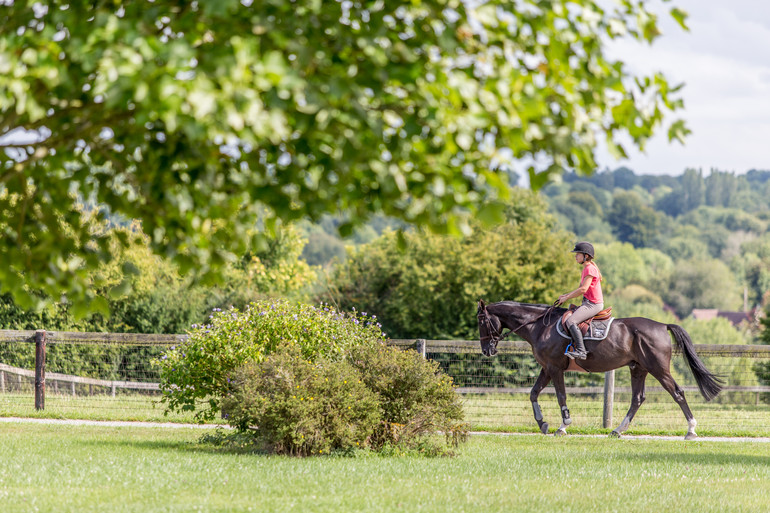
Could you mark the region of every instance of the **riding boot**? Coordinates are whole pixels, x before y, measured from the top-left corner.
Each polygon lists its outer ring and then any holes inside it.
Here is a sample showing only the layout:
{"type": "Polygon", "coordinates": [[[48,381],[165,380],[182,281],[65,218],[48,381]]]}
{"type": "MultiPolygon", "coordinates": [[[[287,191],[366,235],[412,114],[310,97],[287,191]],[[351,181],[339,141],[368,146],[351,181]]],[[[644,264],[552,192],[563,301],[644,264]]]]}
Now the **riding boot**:
{"type": "Polygon", "coordinates": [[[575,359],[582,360],[587,357],[587,352],[585,348],[581,331],[577,324],[572,323],[569,327],[569,331],[572,338],[572,342],[573,350],[565,352],[565,355],[569,358],[575,360],[575,359]]]}

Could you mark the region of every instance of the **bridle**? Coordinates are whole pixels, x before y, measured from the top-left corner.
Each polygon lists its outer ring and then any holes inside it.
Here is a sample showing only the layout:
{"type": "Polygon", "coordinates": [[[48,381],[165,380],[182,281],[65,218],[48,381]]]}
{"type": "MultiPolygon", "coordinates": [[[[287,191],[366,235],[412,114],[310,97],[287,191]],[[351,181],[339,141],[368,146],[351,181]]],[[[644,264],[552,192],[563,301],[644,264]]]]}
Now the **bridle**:
{"type": "Polygon", "coordinates": [[[502,324],[499,332],[494,329],[488,314],[486,307],[480,308],[477,314],[478,322],[483,323],[487,330],[487,336],[479,337],[482,344],[486,341],[492,342],[495,347],[503,340],[512,334],[516,334],[521,329],[542,319],[544,327],[548,322],[546,318],[552,313],[558,302],[555,302],[542,313],[533,319],[523,323],[517,327],[509,330],[506,334],[502,334],[502,324]]]}

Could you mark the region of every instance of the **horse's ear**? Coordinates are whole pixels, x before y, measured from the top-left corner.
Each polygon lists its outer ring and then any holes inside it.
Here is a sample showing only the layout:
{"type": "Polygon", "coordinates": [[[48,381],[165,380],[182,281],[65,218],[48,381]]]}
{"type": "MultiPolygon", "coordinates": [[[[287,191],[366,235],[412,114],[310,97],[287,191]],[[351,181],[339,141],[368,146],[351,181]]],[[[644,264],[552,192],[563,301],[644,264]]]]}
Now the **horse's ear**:
{"type": "Polygon", "coordinates": [[[478,304],[479,309],[483,309],[485,308],[485,304],[483,300],[481,299],[479,299],[478,304]]]}

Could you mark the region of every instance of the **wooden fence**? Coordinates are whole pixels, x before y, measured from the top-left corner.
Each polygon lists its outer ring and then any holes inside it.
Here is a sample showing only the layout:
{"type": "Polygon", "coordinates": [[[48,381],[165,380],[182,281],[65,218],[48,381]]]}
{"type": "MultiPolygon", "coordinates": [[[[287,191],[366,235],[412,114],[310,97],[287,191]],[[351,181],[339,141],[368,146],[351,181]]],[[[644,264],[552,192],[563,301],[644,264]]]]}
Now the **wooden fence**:
{"type": "MultiPolygon", "coordinates": [[[[64,344],[69,343],[156,346],[169,346],[183,342],[187,335],[166,335],[142,334],[66,332],[0,330],[0,342],[27,342],[35,344],[35,370],[33,371],[0,363],[0,392],[6,392],[6,375],[15,375],[20,379],[24,377],[35,379],[35,408],[41,410],[45,408],[45,396],[46,380],[70,385],[73,396],[77,384],[110,388],[113,397],[118,389],[129,389],[154,391],[159,389],[159,383],[119,380],[105,380],[50,372],[46,374],[46,347],[51,344],[64,344]]],[[[390,345],[414,349],[425,358],[435,353],[478,354],[480,350],[478,341],[451,340],[401,339],[388,341],[390,345]]],[[[603,427],[611,426],[615,393],[630,393],[630,387],[616,387],[614,371],[605,373],[603,386],[569,387],[568,394],[603,394],[604,399],[603,416],[603,427]]],[[[770,359],[770,346],[746,345],[695,345],[700,357],[729,357],[770,359]]],[[[499,387],[476,386],[457,388],[459,394],[485,394],[492,393],[515,394],[528,394],[531,387],[499,387]]],[[[502,341],[498,347],[499,354],[520,354],[531,353],[529,344],[523,341],[502,341]]],[[[770,386],[725,386],[724,392],[753,392],[757,394],[770,392],[770,386]]],[[[554,394],[555,390],[550,385],[542,391],[546,394],[554,394]]],[[[647,391],[660,391],[662,387],[647,387],[647,391]]],[[[684,390],[698,390],[695,386],[685,387],[684,390]]]]}

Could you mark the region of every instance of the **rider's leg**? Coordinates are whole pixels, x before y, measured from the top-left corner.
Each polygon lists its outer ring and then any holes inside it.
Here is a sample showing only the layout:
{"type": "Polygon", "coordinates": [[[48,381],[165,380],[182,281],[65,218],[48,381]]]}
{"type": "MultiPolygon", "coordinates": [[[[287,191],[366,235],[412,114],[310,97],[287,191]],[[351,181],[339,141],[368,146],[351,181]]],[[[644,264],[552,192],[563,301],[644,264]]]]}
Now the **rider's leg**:
{"type": "Polygon", "coordinates": [[[570,359],[585,359],[588,353],[585,348],[582,335],[578,326],[579,323],[589,319],[598,313],[603,309],[603,303],[592,303],[585,299],[579,308],[570,316],[566,319],[565,323],[569,331],[573,341],[573,351],[564,352],[570,359]]]}
{"type": "Polygon", "coordinates": [[[587,352],[584,345],[582,333],[577,325],[573,323],[569,323],[569,331],[572,338],[572,342],[573,350],[565,353],[570,359],[585,359],[587,356],[587,352]]]}

